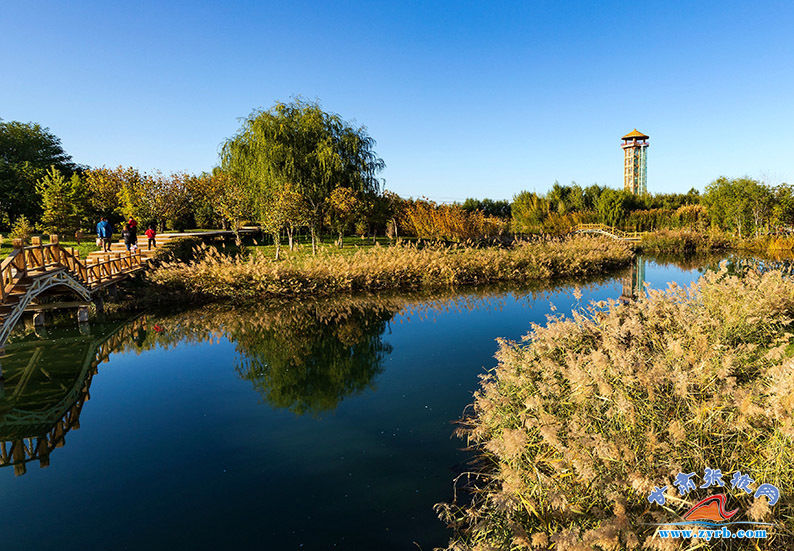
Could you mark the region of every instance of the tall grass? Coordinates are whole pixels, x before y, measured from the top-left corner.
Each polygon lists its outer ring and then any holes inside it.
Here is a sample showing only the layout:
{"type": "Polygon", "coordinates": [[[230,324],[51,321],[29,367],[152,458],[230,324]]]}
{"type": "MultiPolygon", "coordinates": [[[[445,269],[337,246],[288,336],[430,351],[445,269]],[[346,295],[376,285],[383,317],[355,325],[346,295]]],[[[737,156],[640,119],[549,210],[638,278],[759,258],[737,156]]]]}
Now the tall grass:
{"type": "Polygon", "coordinates": [[[686,254],[728,249],[732,246],[731,240],[725,235],[718,233],[703,233],[685,229],[671,230],[657,230],[642,237],[639,247],[642,251],[652,253],[663,253],[686,254]]]}
{"type": "Polygon", "coordinates": [[[163,291],[207,298],[253,299],[270,297],[323,296],[346,292],[392,289],[425,289],[506,281],[532,281],[558,277],[596,274],[628,263],[632,256],[630,249],[620,242],[604,238],[577,237],[568,239],[521,242],[510,248],[478,248],[461,245],[452,247],[434,246],[418,247],[411,245],[383,247],[377,246],[345,255],[327,252],[316,257],[291,257],[279,263],[259,254],[248,257],[223,255],[206,248],[199,251],[200,259],[190,263],[166,263],[151,274],[151,281],[163,291]]]}
{"type": "MultiPolygon", "coordinates": [[[[649,290],[647,299],[628,305],[600,304],[566,318],[558,316],[544,326],[534,325],[522,343],[501,341],[497,355],[498,366],[483,378],[471,415],[460,428],[480,459],[480,470],[473,478],[472,503],[438,505],[439,514],[456,529],[450,549],[665,549],[702,548],[705,542],[663,540],[646,524],[676,521],[695,500],[681,499],[671,483],[678,472],[703,473],[706,466],[723,469],[728,497],[741,511],[736,519],[772,522],[771,539],[753,541],[752,549],[790,549],[794,531],[794,375],[794,281],[777,271],[736,277],[723,271],[710,273],[687,289],[672,285],[665,291],[649,290]],[[781,489],[781,500],[770,510],[767,500],[730,489],[730,473],[742,469],[756,479],[755,488],[764,481],[781,489]],[[647,497],[655,486],[669,486],[665,508],[649,504],[647,497]]],[[[702,489],[696,500],[712,493],[702,489]]],[[[712,541],[710,547],[720,548],[724,543],[712,541]]]]}

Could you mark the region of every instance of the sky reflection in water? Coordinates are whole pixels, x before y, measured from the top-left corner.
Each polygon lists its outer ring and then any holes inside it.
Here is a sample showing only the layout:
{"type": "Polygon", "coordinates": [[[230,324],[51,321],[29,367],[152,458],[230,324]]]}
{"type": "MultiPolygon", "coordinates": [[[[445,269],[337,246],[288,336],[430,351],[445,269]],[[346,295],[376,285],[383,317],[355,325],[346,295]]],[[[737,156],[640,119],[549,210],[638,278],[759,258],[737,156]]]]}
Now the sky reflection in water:
{"type": "MultiPolygon", "coordinates": [[[[252,546],[271,549],[386,549],[431,548],[445,544],[447,531],[433,513],[432,504],[452,498],[452,479],[465,468],[467,457],[451,434],[484,369],[494,366],[497,337],[520,339],[534,322],[543,324],[553,305],[559,313],[582,307],[592,300],[616,299],[630,290],[631,274],[582,285],[583,297],[577,302],[570,282],[532,290],[489,288],[434,295],[360,297],[240,311],[214,307],[173,315],[148,314],[138,318],[91,324],[90,334],[82,334],[70,325],[51,329],[46,340],[20,330],[8,347],[2,365],[5,381],[0,402],[0,440],[4,440],[0,474],[0,503],[4,540],[8,548],[59,549],[201,549],[252,546]]],[[[694,266],[646,262],[643,277],[656,289],[672,281],[686,285],[701,275],[694,266]]]]}

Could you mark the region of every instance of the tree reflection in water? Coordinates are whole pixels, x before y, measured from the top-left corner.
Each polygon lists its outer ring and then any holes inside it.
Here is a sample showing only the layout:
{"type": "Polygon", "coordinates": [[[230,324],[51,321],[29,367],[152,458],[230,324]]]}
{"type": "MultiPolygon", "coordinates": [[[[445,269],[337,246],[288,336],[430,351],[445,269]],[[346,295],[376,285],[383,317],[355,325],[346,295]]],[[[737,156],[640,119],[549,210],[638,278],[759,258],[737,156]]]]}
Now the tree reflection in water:
{"type": "Polygon", "coordinates": [[[566,287],[588,287],[608,278],[600,278],[583,285],[559,280],[529,287],[488,286],[479,288],[451,289],[447,292],[345,296],[311,301],[266,303],[256,308],[215,305],[153,320],[165,329],[159,334],[150,330],[151,343],[167,347],[185,341],[205,342],[224,338],[233,343],[238,356],[234,367],[241,378],[251,382],[267,404],[299,414],[319,415],[335,409],[343,399],[374,387],[377,375],[383,371],[384,361],[393,349],[382,340],[390,322],[416,316],[427,318],[439,312],[502,308],[506,294],[533,301],[566,287]]]}
{"type": "Polygon", "coordinates": [[[373,378],[383,370],[383,360],[391,351],[391,346],[383,342],[381,336],[395,311],[385,308],[358,309],[351,308],[340,311],[321,312],[316,308],[306,313],[306,317],[289,324],[265,327],[257,326],[234,332],[230,336],[241,355],[236,367],[240,377],[251,382],[256,390],[274,407],[285,408],[297,414],[317,414],[335,409],[340,401],[373,385],[373,378]]]}
{"type": "MultiPolygon", "coordinates": [[[[0,465],[13,466],[16,474],[24,474],[27,463],[36,459],[45,467],[54,448],[64,444],[67,431],[79,427],[79,415],[98,366],[114,352],[140,352],[155,348],[174,348],[185,342],[214,342],[224,338],[234,345],[237,356],[234,363],[237,374],[262,395],[264,403],[299,414],[319,415],[335,409],[345,398],[373,388],[392,347],[382,339],[390,323],[416,317],[429,318],[441,312],[501,308],[508,294],[519,300],[542,301],[548,293],[590,287],[617,278],[636,296],[643,283],[638,271],[642,261],[623,273],[582,281],[555,280],[528,287],[490,286],[426,293],[361,295],[295,302],[272,302],[255,307],[210,306],[170,315],[150,315],[109,323],[92,325],[89,335],[76,331],[43,339],[28,334],[13,338],[0,362],[5,380],[0,383],[0,465]]],[[[656,264],[674,264],[685,269],[717,270],[723,257],[700,257],[692,258],[654,258],[656,264]]],[[[735,258],[725,263],[730,271],[743,268],[743,260],[735,258]]]]}

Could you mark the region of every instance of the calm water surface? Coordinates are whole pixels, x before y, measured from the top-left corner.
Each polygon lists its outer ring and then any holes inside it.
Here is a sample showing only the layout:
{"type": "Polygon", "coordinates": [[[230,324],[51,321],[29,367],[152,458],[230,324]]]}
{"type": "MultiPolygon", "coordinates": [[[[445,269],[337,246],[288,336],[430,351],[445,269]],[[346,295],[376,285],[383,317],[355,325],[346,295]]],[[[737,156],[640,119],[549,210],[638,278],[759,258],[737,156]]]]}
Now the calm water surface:
{"type": "Polygon", "coordinates": [[[447,532],[433,512],[433,504],[452,498],[452,479],[464,469],[468,457],[452,434],[452,423],[470,402],[480,374],[495,364],[496,337],[521,338],[533,322],[543,323],[553,307],[564,313],[593,301],[617,297],[639,277],[658,289],[673,281],[686,285],[701,275],[693,266],[647,262],[640,271],[584,285],[581,302],[573,297],[574,284],[562,283],[544,290],[468,290],[444,296],[367,297],[244,311],[210,308],[179,314],[148,314],[143,317],[93,323],[81,333],[71,322],[49,329],[47,337],[19,331],[0,360],[5,378],[0,399],[0,437],[4,467],[0,467],[0,503],[3,543],[6,549],[209,549],[245,547],[267,549],[429,549],[446,544],[447,532]]]}

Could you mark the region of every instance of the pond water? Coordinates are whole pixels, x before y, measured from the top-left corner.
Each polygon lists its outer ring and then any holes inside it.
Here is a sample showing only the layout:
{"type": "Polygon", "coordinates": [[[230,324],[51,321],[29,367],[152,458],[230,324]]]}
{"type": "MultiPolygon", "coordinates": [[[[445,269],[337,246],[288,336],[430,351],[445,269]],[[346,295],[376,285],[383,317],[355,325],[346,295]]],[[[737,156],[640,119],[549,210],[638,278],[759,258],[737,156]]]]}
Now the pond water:
{"type": "Polygon", "coordinates": [[[442,295],[370,296],[267,307],[243,311],[217,307],[96,322],[80,329],[70,322],[50,328],[47,335],[19,330],[0,359],[4,377],[0,400],[0,514],[4,547],[11,549],[207,549],[249,547],[267,549],[431,549],[445,544],[449,533],[433,512],[433,504],[452,499],[452,481],[470,459],[452,433],[483,372],[495,364],[496,338],[520,339],[534,322],[542,324],[555,306],[559,313],[631,292],[642,280],[659,289],[674,281],[686,285],[701,275],[697,262],[677,265],[642,260],[632,271],[580,285],[584,296],[577,302],[571,281],[541,289],[475,289],[442,295]]]}

